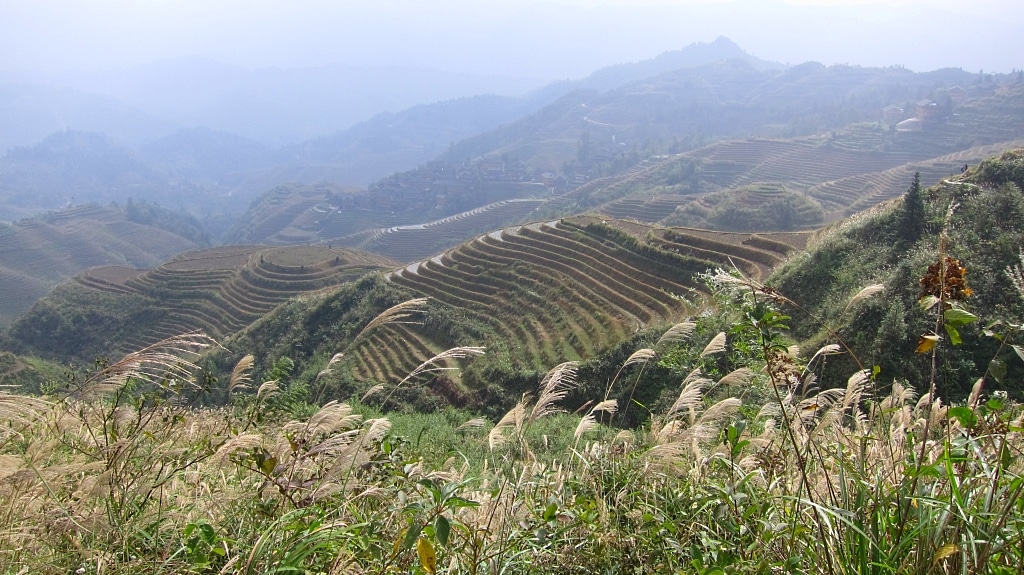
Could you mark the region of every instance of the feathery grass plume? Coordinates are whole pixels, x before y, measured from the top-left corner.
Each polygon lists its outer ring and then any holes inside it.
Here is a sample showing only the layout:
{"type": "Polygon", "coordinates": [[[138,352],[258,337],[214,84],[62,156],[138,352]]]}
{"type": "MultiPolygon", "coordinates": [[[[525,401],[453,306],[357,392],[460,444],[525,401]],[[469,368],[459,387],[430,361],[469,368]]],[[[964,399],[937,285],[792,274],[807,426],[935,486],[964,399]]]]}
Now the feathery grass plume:
{"type": "Polygon", "coordinates": [[[357,426],[362,420],[362,415],[354,414],[352,408],[346,403],[340,403],[335,400],[324,405],[305,422],[289,422],[283,426],[282,431],[288,434],[303,434],[306,439],[335,432],[341,429],[351,429],[357,426]]]}
{"type": "Polygon", "coordinates": [[[365,402],[369,398],[378,393],[382,392],[385,388],[385,384],[376,384],[370,388],[361,396],[360,401],[365,402]]]}
{"type": "Polygon", "coordinates": [[[456,427],[454,431],[457,433],[467,432],[472,430],[479,429],[487,425],[487,420],[483,418],[473,418],[456,427]]]}
{"type": "Polygon", "coordinates": [[[128,354],[118,361],[105,367],[90,377],[80,386],[69,394],[69,399],[78,400],[95,399],[119,390],[130,380],[137,380],[143,383],[162,386],[169,390],[174,381],[194,385],[192,374],[200,369],[194,362],[203,350],[218,344],[212,338],[200,332],[192,332],[167,338],[138,351],[128,354]]]}
{"type": "Polygon", "coordinates": [[[233,393],[250,389],[251,378],[250,373],[255,359],[252,354],[248,354],[238,361],[233,370],[228,385],[228,396],[230,397],[233,393]]]}
{"type": "MultiPolygon", "coordinates": [[[[430,373],[455,370],[459,368],[439,365],[442,362],[453,359],[463,359],[483,355],[486,349],[482,347],[471,347],[465,346],[452,348],[438,354],[422,363],[392,388],[388,395],[382,400],[381,405],[385,405],[398,388],[399,388],[408,381],[416,377],[425,373],[430,373]]],[[[363,395],[363,399],[377,392],[375,385],[363,395]]]]}
{"type": "Polygon", "coordinates": [[[720,332],[707,344],[702,352],[701,352],[699,357],[703,357],[724,352],[726,349],[726,344],[727,338],[725,332],[720,332]]]}
{"type": "Polygon", "coordinates": [[[734,370],[722,377],[718,382],[718,386],[745,386],[753,379],[754,373],[751,369],[745,367],[734,370]]]}
{"type": "Polygon", "coordinates": [[[561,401],[575,387],[577,382],[576,378],[579,362],[571,361],[560,364],[548,372],[542,380],[540,386],[540,393],[525,423],[526,427],[537,420],[548,415],[564,412],[564,409],[555,406],[556,402],[561,401]]]}
{"type": "Polygon", "coordinates": [[[696,322],[687,321],[687,322],[678,323],[674,325],[663,334],[656,343],[655,347],[672,344],[681,343],[687,341],[693,334],[696,328],[696,322]]]}
{"type": "Polygon", "coordinates": [[[644,364],[648,362],[656,356],[656,352],[652,349],[646,348],[638,350],[631,354],[623,364],[620,369],[636,364],[644,364]]]}
{"type": "Polygon", "coordinates": [[[703,401],[703,394],[713,383],[713,381],[703,376],[702,371],[698,368],[690,372],[684,380],[682,384],[683,388],[676,400],[665,415],[665,419],[671,419],[679,413],[685,411],[691,413],[691,422],[693,413],[698,405],[703,401]]]}
{"type": "Polygon", "coordinates": [[[984,378],[982,377],[977,380],[973,386],[966,405],[972,410],[976,409],[980,400],[981,394],[983,388],[984,378]]]}
{"type": "Polygon", "coordinates": [[[1005,273],[1009,280],[1021,299],[1024,300],[1024,270],[1022,270],[1022,266],[1024,266],[1024,248],[1021,248],[1018,258],[1020,262],[1020,265],[1009,266],[1005,269],[1005,273]]]}
{"type": "Polygon", "coordinates": [[[372,320],[353,338],[353,341],[357,340],[365,334],[382,325],[394,323],[412,323],[403,321],[415,314],[423,311],[421,308],[426,304],[429,298],[423,297],[405,301],[387,309],[372,320]]]}
{"type": "Polygon", "coordinates": [[[228,461],[233,453],[244,451],[262,446],[265,438],[262,434],[242,434],[231,438],[218,448],[211,461],[215,463],[222,464],[228,461]]]}
{"type": "Polygon", "coordinates": [[[868,388],[871,381],[872,374],[870,370],[865,369],[856,372],[848,378],[846,392],[842,404],[842,409],[856,408],[864,397],[868,392],[868,388]]]}
{"type": "Polygon", "coordinates": [[[884,284],[874,284],[865,287],[853,296],[844,310],[844,312],[850,309],[858,303],[875,295],[885,289],[884,284]]]}
{"type": "MultiPolygon", "coordinates": [[[[52,409],[53,404],[43,399],[5,393],[0,393],[0,420],[19,425],[28,425],[52,409]]],[[[5,432],[11,432],[10,425],[0,427],[0,437],[5,432]]]]}
{"type": "Polygon", "coordinates": [[[280,391],[279,380],[270,380],[261,384],[257,391],[256,396],[258,400],[265,400],[280,391]]]}
{"type": "Polygon", "coordinates": [[[617,400],[612,399],[601,402],[594,406],[581,420],[574,433],[574,440],[577,444],[582,435],[597,428],[598,424],[595,412],[601,412],[611,414],[617,413],[618,405],[617,400]]]}
{"type": "MultiPolygon", "coordinates": [[[[818,349],[812,357],[806,362],[805,372],[809,370],[816,360],[824,356],[838,354],[842,352],[842,347],[837,344],[829,344],[818,349]]],[[[796,357],[799,355],[799,349],[795,350],[790,350],[789,356],[796,357]]]]}
{"type": "Polygon", "coordinates": [[[489,449],[493,451],[507,443],[508,439],[506,432],[510,428],[518,434],[522,431],[526,416],[525,397],[505,414],[491,430],[488,434],[488,441],[489,449]]]}
{"type": "Polygon", "coordinates": [[[743,403],[739,398],[729,397],[717,402],[703,412],[694,425],[689,428],[687,434],[694,439],[704,442],[718,438],[722,429],[728,421],[734,417],[743,403]]]}
{"type": "Polygon", "coordinates": [[[461,359],[483,355],[486,349],[482,347],[455,347],[440,353],[422,363],[405,377],[396,387],[415,377],[424,373],[453,370],[458,368],[442,366],[436,364],[449,359],[461,359]]]}

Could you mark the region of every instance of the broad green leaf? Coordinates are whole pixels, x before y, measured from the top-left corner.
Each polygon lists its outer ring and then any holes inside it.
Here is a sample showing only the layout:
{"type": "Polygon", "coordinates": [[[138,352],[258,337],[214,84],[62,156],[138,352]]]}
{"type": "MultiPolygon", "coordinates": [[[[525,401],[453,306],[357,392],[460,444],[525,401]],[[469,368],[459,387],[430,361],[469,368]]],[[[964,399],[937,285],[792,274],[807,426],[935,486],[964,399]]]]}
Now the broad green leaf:
{"type": "Polygon", "coordinates": [[[951,345],[956,346],[962,344],[962,339],[957,329],[953,326],[947,323],[944,326],[949,338],[951,345]]]}
{"type": "Polygon", "coordinates": [[[955,308],[950,308],[943,313],[943,319],[945,324],[955,327],[962,327],[978,320],[978,317],[964,310],[955,308]]]}
{"type": "Polygon", "coordinates": [[[438,515],[434,523],[435,537],[436,535],[438,542],[443,546],[447,546],[450,532],[450,522],[442,515],[438,515]]]}
{"type": "Polygon", "coordinates": [[[407,549],[411,549],[418,539],[423,527],[421,523],[417,522],[410,527],[405,533],[404,539],[402,540],[401,549],[405,550],[407,549]]]}
{"type": "Polygon", "coordinates": [[[918,302],[919,307],[924,311],[928,311],[929,310],[941,301],[938,297],[932,295],[928,295],[921,298],[918,302]]]}
{"type": "Polygon", "coordinates": [[[419,538],[417,542],[417,553],[424,569],[432,575],[436,573],[436,555],[433,546],[430,541],[424,538],[419,538]]]}
{"type": "Polygon", "coordinates": [[[277,465],[277,458],[273,457],[269,457],[260,462],[260,469],[263,473],[267,475],[271,475],[275,469],[277,465]]]}
{"type": "Polygon", "coordinates": [[[1017,345],[1013,345],[1010,347],[1012,347],[1018,356],[1021,360],[1024,360],[1024,346],[1017,345]]]}
{"type": "Polygon", "coordinates": [[[948,417],[957,419],[963,427],[968,429],[972,428],[976,425],[978,420],[977,416],[970,408],[962,406],[950,408],[947,412],[948,417]]]}
{"type": "Polygon", "coordinates": [[[1007,367],[1005,361],[994,357],[990,362],[988,371],[999,384],[1003,383],[1003,379],[1006,375],[1007,371],[1007,367]]]}

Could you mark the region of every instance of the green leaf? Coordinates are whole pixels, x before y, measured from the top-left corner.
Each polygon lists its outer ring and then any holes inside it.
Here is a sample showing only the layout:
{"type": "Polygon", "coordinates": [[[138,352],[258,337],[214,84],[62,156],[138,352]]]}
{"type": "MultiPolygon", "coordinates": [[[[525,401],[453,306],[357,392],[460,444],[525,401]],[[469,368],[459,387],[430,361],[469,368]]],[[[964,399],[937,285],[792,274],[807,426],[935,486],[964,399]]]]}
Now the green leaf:
{"type": "Polygon", "coordinates": [[[927,311],[933,307],[941,301],[938,297],[932,295],[928,295],[921,298],[918,302],[919,307],[924,311],[927,311]]]}
{"type": "Polygon", "coordinates": [[[405,535],[402,541],[401,548],[403,550],[411,549],[418,539],[423,527],[421,523],[417,522],[411,526],[405,533],[405,535]]]}
{"type": "Polygon", "coordinates": [[[1019,358],[1023,361],[1024,361],[1024,347],[1023,347],[1019,345],[1012,345],[1011,347],[1013,348],[1019,358]]]}
{"type": "Polygon", "coordinates": [[[267,475],[271,475],[275,469],[277,465],[277,458],[271,456],[264,459],[260,462],[260,469],[263,473],[267,475]]]}
{"type": "Polygon", "coordinates": [[[978,320],[978,317],[964,310],[955,308],[950,308],[943,313],[943,317],[945,325],[951,325],[954,327],[962,327],[978,320]]]}
{"type": "Polygon", "coordinates": [[[443,546],[447,546],[451,528],[448,520],[442,515],[438,515],[434,523],[435,536],[436,536],[439,543],[443,546]]]}
{"type": "Polygon", "coordinates": [[[949,408],[947,412],[948,417],[957,419],[964,428],[972,428],[978,423],[978,417],[970,408],[962,406],[949,408]]]}
{"type": "Polygon", "coordinates": [[[952,325],[947,323],[943,325],[949,337],[951,345],[956,346],[962,344],[962,339],[957,329],[952,325]]]}
{"type": "Polygon", "coordinates": [[[1003,379],[1006,375],[1007,371],[1007,367],[1005,361],[994,357],[990,362],[988,370],[989,372],[998,383],[1003,383],[1003,379]]]}

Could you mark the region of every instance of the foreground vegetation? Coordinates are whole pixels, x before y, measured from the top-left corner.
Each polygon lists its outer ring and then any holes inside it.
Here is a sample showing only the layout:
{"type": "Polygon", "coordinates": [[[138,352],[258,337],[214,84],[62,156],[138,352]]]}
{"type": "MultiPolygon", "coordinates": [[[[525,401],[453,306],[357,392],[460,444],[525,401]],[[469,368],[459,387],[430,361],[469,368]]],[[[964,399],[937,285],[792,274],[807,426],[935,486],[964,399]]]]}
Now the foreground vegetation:
{"type": "MultiPolygon", "coordinates": [[[[851,351],[832,341],[806,359],[784,340],[792,300],[750,279],[720,271],[708,277],[719,313],[671,327],[653,347],[635,350],[601,394],[580,405],[567,405],[578,382],[578,363],[560,364],[495,424],[452,409],[427,415],[378,414],[372,407],[415,379],[372,390],[358,402],[309,406],[278,379],[256,385],[249,376],[255,358],[244,357],[224,385],[205,377],[194,361],[214,342],[199,333],[176,337],[70,380],[43,396],[0,395],[0,486],[5,504],[0,521],[0,570],[9,573],[437,573],[1019,573],[1024,560],[1024,455],[1020,452],[1023,410],[1000,391],[993,373],[982,373],[966,402],[950,407],[937,395],[935,369],[922,381],[885,381],[868,365],[841,380],[820,379],[826,358],[851,351]],[[634,401],[647,369],[663,361],[687,366],[687,373],[670,404],[656,406],[634,401]],[[216,384],[227,389],[229,405],[218,410],[190,407],[216,384]],[[627,429],[619,425],[627,410],[645,412],[645,425],[627,429]],[[724,322],[731,328],[707,338],[706,327],[724,322]],[[628,389],[624,401],[609,398],[628,389]]],[[[955,356],[963,329],[978,319],[965,309],[970,292],[962,270],[940,254],[924,281],[923,304],[935,321],[915,351],[937,364],[942,356],[955,356]]],[[[445,366],[440,360],[480,355],[479,348],[456,348],[417,368],[420,373],[445,366]]],[[[1012,360],[1019,325],[1004,321],[996,334],[1012,360]]],[[[1016,295],[1024,299],[1023,263],[1005,270],[1016,295]]],[[[399,306],[369,323],[370,330],[406,317],[399,306]]],[[[872,285],[846,304],[856,308],[881,290],[872,285]]],[[[288,365],[277,365],[271,376],[287,375],[288,365]]]]}

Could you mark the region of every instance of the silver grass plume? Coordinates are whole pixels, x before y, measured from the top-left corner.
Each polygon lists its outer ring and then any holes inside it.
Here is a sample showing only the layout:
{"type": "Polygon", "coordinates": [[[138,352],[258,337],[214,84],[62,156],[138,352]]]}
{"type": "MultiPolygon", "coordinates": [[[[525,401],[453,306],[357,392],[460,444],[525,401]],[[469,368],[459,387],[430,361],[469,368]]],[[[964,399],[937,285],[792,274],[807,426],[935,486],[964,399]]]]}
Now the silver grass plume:
{"type": "Polygon", "coordinates": [[[1008,266],[1005,270],[1006,275],[1022,300],[1024,300],[1024,271],[1021,266],[1024,266],[1024,249],[1020,249],[1019,256],[1020,265],[1008,266]]]}
{"type": "Polygon", "coordinates": [[[422,312],[422,308],[427,302],[429,298],[423,298],[412,299],[398,304],[386,310],[377,316],[366,325],[356,336],[353,341],[357,340],[365,334],[382,325],[394,323],[410,323],[405,321],[415,313],[422,312]]]}
{"type": "Polygon", "coordinates": [[[255,360],[253,354],[248,354],[238,361],[235,366],[230,377],[228,387],[228,393],[229,397],[234,393],[250,389],[251,380],[250,373],[255,360]]]}
{"type": "Polygon", "coordinates": [[[548,372],[542,380],[540,386],[540,393],[526,421],[527,426],[540,418],[556,413],[565,411],[555,406],[556,402],[561,401],[576,385],[576,378],[579,362],[570,361],[560,364],[548,372]]]}
{"type": "Polygon", "coordinates": [[[452,370],[457,368],[436,365],[441,362],[450,359],[463,359],[469,357],[479,356],[485,354],[485,348],[481,347],[455,347],[447,350],[438,354],[422,363],[405,377],[397,386],[400,386],[407,381],[414,378],[419,375],[431,372],[452,370]]]}
{"type": "Polygon", "coordinates": [[[693,412],[702,401],[705,390],[713,384],[712,380],[704,377],[699,367],[690,372],[683,382],[683,388],[680,394],[669,410],[666,415],[666,419],[671,419],[677,414],[683,411],[693,412]]]}
{"type": "Polygon", "coordinates": [[[744,386],[750,383],[755,373],[750,369],[745,367],[734,370],[722,377],[718,382],[718,386],[744,386]]]}
{"type": "Polygon", "coordinates": [[[685,342],[693,335],[697,323],[688,321],[680,323],[674,325],[662,335],[656,343],[655,347],[665,344],[665,345],[685,342]]]}
{"type": "Polygon", "coordinates": [[[598,424],[595,412],[601,412],[609,414],[617,413],[618,403],[616,399],[609,399],[601,402],[594,406],[581,420],[574,433],[574,441],[578,442],[582,435],[597,428],[598,424]]]}
{"type": "Polygon", "coordinates": [[[727,338],[725,332],[720,332],[707,344],[702,352],[701,351],[700,357],[721,353],[725,351],[727,338]]]}
{"type": "Polygon", "coordinates": [[[652,349],[644,348],[636,351],[628,357],[620,369],[636,364],[645,364],[656,357],[656,352],[652,349]]]}
{"type": "Polygon", "coordinates": [[[488,433],[488,444],[491,451],[505,444],[507,440],[506,430],[510,428],[517,432],[521,432],[525,419],[526,413],[525,400],[521,400],[510,410],[499,421],[488,433]]]}
{"type": "Polygon", "coordinates": [[[474,418],[465,422],[457,427],[454,431],[458,433],[463,432],[467,432],[471,430],[479,429],[485,426],[488,422],[483,418],[474,418]]]}
{"type": "Polygon", "coordinates": [[[131,380],[159,386],[170,391],[175,391],[175,384],[186,384],[194,386],[193,373],[200,368],[193,362],[198,359],[202,351],[217,344],[212,338],[200,332],[192,332],[165,339],[125,356],[116,362],[107,366],[89,378],[77,389],[71,392],[69,399],[84,400],[99,398],[119,390],[131,380]]]}
{"type": "Polygon", "coordinates": [[[885,285],[880,283],[871,285],[865,287],[852,297],[843,312],[847,311],[858,303],[875,295],[885,289],[885,285]]]}

